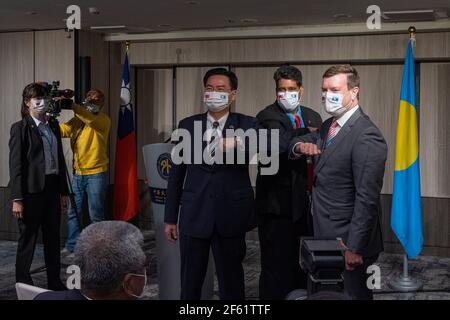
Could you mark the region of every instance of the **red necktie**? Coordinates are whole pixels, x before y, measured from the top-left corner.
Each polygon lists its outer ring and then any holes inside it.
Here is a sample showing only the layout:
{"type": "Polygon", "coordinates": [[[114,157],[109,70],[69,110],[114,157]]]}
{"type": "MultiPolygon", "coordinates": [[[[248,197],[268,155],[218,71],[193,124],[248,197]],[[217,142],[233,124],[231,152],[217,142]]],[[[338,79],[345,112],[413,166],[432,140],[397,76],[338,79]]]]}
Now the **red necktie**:
{"type": "Polygon", "coordinates": [[[296,129],[300,128],[300,118],[298,114],[295,114],[294,117],[296,128],[296,129]]]}

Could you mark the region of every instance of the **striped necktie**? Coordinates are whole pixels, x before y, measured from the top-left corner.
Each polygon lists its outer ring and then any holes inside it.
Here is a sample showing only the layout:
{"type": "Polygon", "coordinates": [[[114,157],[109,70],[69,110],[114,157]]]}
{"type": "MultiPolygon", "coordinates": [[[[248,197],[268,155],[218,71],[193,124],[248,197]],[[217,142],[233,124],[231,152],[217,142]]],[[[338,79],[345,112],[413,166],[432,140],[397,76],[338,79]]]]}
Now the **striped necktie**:
{"type": "Polygon", "coordinates": [[[219,135],[219,122],[215,121],[212,125],[212,129],[211,136],[208,146],[208,154],[210,155],[210,159],[211,163],[213,162],[219,143],[220,138],[219,135]]]}
{"type": "Polygon", "coordinates": [[[331,124],[327,135],[326,141],[326,145],[327,147],[331,143],[333,139],[336,135],[338,131],[338,126],[339,126],[335,118],[333,118],[333,120],[331,124]]]}

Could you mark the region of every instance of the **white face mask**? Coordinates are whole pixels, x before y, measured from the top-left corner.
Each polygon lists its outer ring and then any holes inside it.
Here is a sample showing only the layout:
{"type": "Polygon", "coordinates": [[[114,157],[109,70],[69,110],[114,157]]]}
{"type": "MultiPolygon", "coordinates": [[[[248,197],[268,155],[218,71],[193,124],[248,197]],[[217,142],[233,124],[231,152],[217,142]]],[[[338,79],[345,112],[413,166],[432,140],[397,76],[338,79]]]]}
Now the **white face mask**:
{"type": "Polygon", "coordinates": [[[47,107],[48,104],[46,103],[44,99],[40,99],[32,98],[31,101],[31,108],[34,112],[39,113],[43,113],[46,111],[47,107]]]}
{"type": "Polygon", "coordinates": [[[300,101],[299,96],[299,92],[295,91],[288,91],[284,92],[280,91],[277,95],[277,99],[279,103],[283,106],[286,111],[291,111],[295,110],[298,106],[300,101]]]}
{"type": "Polygon", "coordinates": [[[223,110],[228,107],[229,103],[229,93],[225,92],[218,92],[214,91],[212,92],[205,92],[204,95],[204,103],[208,110],[212,112],[219,112],[223,110]]]}
{"type": "Polygon", "coordinates": [[[145,293],[145,289],[147,284],[147,277],[146,272],[143,274],[138,274],[130,273],[130,275],[142,277],[144,277],[144,285],[140,294],[138,295],[132,294],[134,293],[128,293],[127,291],[127,294],[138,299],[142,298],[143,297],[145,293]]]}
{"type": "Polygon", "coordinates": [[[331,115],[336,117],[341,115],[346,112],[346,109],[348,105],[347,106],[343,106],[343,101],[344,97],[343,94],[337,93],[327,92],[323,92],[322,95],[322,101],[325,111],[331,115]]]}

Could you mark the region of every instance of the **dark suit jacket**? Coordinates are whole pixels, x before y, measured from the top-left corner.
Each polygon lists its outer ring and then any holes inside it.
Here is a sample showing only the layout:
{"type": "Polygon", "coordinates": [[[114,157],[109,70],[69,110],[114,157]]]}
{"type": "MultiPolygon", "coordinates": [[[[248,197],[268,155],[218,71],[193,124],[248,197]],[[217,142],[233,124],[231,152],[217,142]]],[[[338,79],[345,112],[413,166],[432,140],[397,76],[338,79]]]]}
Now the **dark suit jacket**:
{"type": "MultiPolygon", "coordinates": [[[[23,199],[25,194],[43,192],[45,183],[45,164],[43,143],[39,130],[31,116],[25,116],[22,120],[12,124],[9,143],[10,152],[9,157],[10,180],[9,185],[11,189],[11,200],[18,199],[23,199]]],[[[57,138],[58,155],[58,159],[60,183],[60,190],[62,195],[68,195],[69,191],[66,176],[66,166],[62,149],[61,137],[59,127],[55,120],[49,120],[50,127],[57,138]]]]}
{"type": "Polygon", "coordinates": [[[83,296],[79,290],[75,290],[57,291],[50,291],[41,293],[37,295],[34,299],[35,300],[87,300],[87,298],[83,296]]]}
{"type": "Polygon", "coordinates": [[[326,120],[318,134],[294,138],[291,144],[290,151],[297,142],[316,142],[323,151],[316,161],[314,173],[314,183],[312,196],[313,206],[314,234],[316,238],[341,238],[351,251],[355,252],[367,257],[376,255],[383,250],[383,245],[380,222],[380,197],[387,154],[387,145],[380,131],[359,108],[340,130],[328,147],[324,149],[324,142],[333,118],[326,120]]]}
{"type": "MultiPolygon", "coordinates": [[[[254,193],[252,188],[248,171],[248,164],[221,164],[210,165],[204,164],[187,164],[173,165],[170,172],[165,209],[165,222],[171,224],[177,224],[179,215],[179,228],[180,232],[192,237],[207,238],[211,236],[215,228],[221,236],[239,236],[252,229],[257,225],[254,212],[254,193]]],[[[255,118],[237,113],[230,112],[224,128],[224,136],[226,129],[241,129],[246,130],[257,126],[255,118]]],[[[188,130],[191,134],[192,157],[194,153],[194,121],[200,121],[202,125],[202,135],[206,131],[207,113],[195,115],[181,120],[178,127],[188,130]]],[[[203,142],[203,150],[206,146],[206,142],[203,142]]]]}
{"type": "MultiPolygon", "coordinates": [[[[310,133],[307,128],[294,129],[292,125],[291,121],[285,111],[276,102],[268,106],[258,113],[257,118],[262,127],[269,129],[279,129],[280,139],[279,170],[276,175],[260,175],[259,169],[256,184],[256,210],[259,215],[263,215],[267,214],[291,217],[295,220],[300,219],[308,207],[308,198],[306,194],[307,180],[307,166],[305,157],[294,160],[288,158],[289,153],[288,148],[291,140],[295,137],[310,133]]],[[[301,106],[302,116],[306,127],[311,127],[320,128],[322,120],[318,113],[307,107],[301,106]]]]}

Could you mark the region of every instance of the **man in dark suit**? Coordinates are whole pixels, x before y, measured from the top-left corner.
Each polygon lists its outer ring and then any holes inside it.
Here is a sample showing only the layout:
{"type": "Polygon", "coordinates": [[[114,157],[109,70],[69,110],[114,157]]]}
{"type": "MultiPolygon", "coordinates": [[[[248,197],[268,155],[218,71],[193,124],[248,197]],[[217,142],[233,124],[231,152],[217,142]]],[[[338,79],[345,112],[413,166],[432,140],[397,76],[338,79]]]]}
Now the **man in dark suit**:
{"type": "Polygon", "coordinates": [[[375,262],[383,248],[383,243],[380,224],[380,197],[387,154],[387,145],[380,131],[363,112],[358,104],[359,78],[356,69],[348,65],[340,65],[329,68],[323,75],[322,92],[322,99],[325,109],[332,117],[326,120],[317,134],[294,138],[290,147],[293,158],[305,155],[316,156],[312,197],[314,232],[315,238],[340,238],[345,249],[344,291],[354,299],[373,299],[372,290],[366,285],[369,276],[366,272],[368,267],[375,262]]]}
{"type": "Polygon", "coordinates": [[[278,129],[280,137],[279,150],[279,159],[280,163],[278,173],[274,175],[262,175],[258,172],[256,187],[256,203],[258,223],[258,231],[261,254],[261,271],[259,285],[260,299],[285,299],[286,295],[293,290],[300,288],[306,288],[306,275],[300,267],[299,262],[300,236],[312,235],[312,230],[309,206],[309,195],[311,185],[308,186],[308,172],[311,177],[312,163],[307,164],[307,158],[289,159],[289,144],[292,138],[303,135],[315,130],[321,126],[322,120],[319,114],[310,108],[300,105],[301,98],[304,91],[301,71],[293,66],[281,66],[274,74],[275,85],[277,100],[257,114],[257,118],[263,127],[269,129],[278,129]]]}
{"type": "Polygon", "coordinates": [[[60,279],[60,235],[61,203],[65,208],[68,203],[68,196],[69,192],[66,175],[66,166],[62,149],[60,130],[56,120],[45,116],[46,106],[45,100],[48,95],[47,89],[39,83],[33,83],[26,86],[23,91],[22,109],[22,120],[12,124],[9,145],[10,151],[9,158],[10,184],[13,216],[18,219],[20,234],[17,251],[16,262],[16,281],[32,285],[33,283],[30,273],[35,247],[40,227],[42,227],[42,232],[44,247],[44,255],[47,274],[48,288],[52,290],[61,290],[66,289],[60,279]]]}
{"type": "MultiPolygon", "coordinates": [[[[254,211],[254,195],[248,172],[248,164],[217,164],[218,143],[223,144],[227,129],[241,129],[245,130],[256,127],[256,119],[251,117],[229,111],[230,105],[236,100],[237,78],[235,74],[223,68],[208,70],[204,77],[204,103],[209,111],[180,120],[178,128],[186,130],[193,137],[190,145],[193,159],[198,155],[204,160],[172,165],[169,179],[165,212],[165,231],[167,239],[175,242],[178,238],[177,226],[179,222],[181,265],[181,299],[200,299],[202,286],[207,268],[210,248],[212,248],[219,285],[220,299],[245,299],[243,263],[246,251],[245,234],[256,226],[254,211]],[[200,131],[201,136],[195,136],[193,131],[200,131]],[[199,147],[203,155],[195,154],[199,147]],[[211,162],[209,157],[216,159],[211,162]]],[[[229,138],[233,143],[230,148],[234,148],[235,139],[229,138]]]]}

